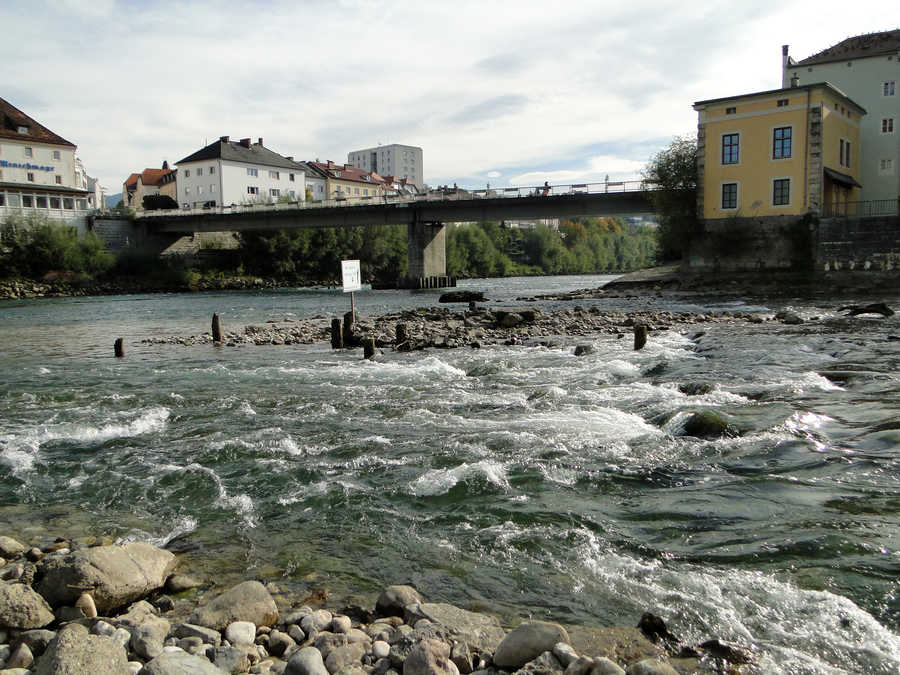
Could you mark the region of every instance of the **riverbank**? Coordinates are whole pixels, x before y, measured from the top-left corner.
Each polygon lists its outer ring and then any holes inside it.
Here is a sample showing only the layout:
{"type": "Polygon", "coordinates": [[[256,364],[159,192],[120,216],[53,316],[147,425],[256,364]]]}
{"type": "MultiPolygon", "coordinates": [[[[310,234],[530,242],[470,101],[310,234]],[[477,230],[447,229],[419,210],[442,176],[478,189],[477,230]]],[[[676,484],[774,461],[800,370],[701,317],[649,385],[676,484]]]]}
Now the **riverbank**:
{"type": "Polygon", "coordinates": [[[154,675],[186,673],[251,673],[278,675],[489,675],[502,672],[631,675],[671,675],[681,673],[744,672],[741,667],[754,661],[753,651],[712,638],[698,645],[683,645],[661,618],[645,612],[632,627],[565,626],[557,622],[523,619],[505,627],[495,616],[425,599],[412,585],[392,585],[362,605],[331,605],[327,588],[312,587],[300,598],[287,593],[274,581],[246,580],[227,589],[212,580],[194,578],[173,553],[149,544],[70,540],[65,538],[25,544],[5,535],[0,540],[0,673],[22,675],[61,672],[119,675],[123,673],[154,675]]]}

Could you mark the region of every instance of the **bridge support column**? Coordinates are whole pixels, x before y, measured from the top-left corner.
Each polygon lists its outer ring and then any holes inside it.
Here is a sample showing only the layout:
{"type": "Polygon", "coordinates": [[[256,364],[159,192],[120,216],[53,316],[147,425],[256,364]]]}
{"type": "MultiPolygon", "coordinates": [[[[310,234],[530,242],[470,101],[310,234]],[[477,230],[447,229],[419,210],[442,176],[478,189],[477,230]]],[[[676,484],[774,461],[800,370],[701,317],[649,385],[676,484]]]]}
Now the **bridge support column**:
{"type": "Polygon", "coordinates": [[[446,264],[446,226],[440,222],[417,222],[408,224],[408,268],[406,278],[399,282],[399,287],[416,289],[455,286],[455,278],[447,277],[446,264]]]}

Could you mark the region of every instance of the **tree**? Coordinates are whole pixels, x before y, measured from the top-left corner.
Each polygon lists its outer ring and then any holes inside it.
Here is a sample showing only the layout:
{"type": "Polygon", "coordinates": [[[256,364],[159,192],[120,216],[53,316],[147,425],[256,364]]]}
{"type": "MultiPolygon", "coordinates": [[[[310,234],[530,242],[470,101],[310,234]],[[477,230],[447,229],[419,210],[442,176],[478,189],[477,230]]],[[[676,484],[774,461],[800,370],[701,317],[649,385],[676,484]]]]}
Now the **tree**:
{"type": "Polygon", "coordinates": [[[696,209],[698,183],[697,160],[698,151],[696,139],[676,137],[668,147],[653,156],[643,172],[643,179],[651,184],[648,188],[648,198],[656,209],[659,219],[659,255],[662,260],[680,260],[690,241],[702,232],[696,209]]]}
{"type": "Polygon", "coordinates": [[[169,195],[157,194],[152,194],[150,195],[144,195],[142,199],[142,207],[146,210],[157,210],[178,209],[178,202],[169,195]]]}

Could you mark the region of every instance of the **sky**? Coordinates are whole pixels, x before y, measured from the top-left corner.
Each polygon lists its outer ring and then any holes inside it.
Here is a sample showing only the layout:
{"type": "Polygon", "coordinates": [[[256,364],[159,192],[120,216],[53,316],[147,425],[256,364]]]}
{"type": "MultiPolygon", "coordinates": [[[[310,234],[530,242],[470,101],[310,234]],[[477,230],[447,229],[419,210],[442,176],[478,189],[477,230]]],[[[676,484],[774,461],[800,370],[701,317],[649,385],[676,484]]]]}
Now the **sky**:
{"type": "Polygon", "coordinates": [[[130,173],[174,163],[220,137],[264,139],[265,147],[295,159],[346,162],[348,152],[394,142],[422,147],[426,183],[494,188],[636,179],[650,158],[678,136],[694,136],[698,120],[692,102],[781,87],[781,45],[798,61],[855,34],[897,29],[900,12],[885,11],[891,2],[812,0],[686,2],[682,0],[513,1],[245,0],[1,0],[0,21],[5,37],[0,64],[0,96],[76,146],[88,173],[100,179],[108,194],[117,193],[130,173]]]}

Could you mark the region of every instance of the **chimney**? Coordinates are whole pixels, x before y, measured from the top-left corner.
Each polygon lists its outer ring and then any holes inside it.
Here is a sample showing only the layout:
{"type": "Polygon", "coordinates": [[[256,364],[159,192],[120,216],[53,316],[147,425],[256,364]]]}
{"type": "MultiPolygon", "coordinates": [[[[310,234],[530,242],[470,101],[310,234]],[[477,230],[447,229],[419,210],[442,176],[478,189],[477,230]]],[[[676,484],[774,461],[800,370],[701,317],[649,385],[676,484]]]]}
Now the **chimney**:
{"type": "Polygon", "coordinates": [[[225,135],[220,137],[220,142],[227,143],[229,142],[229,136],[225,135]]]}
{"type": "Polygon", "coordinates": [[[789,49],[789,45],[783,45],[782,48],[782,53],[783,57],[787,57],[788,55],[789,49]]]}
{"type": "Polygon", "coordinates": [[[169,168],[168,163],[165,159],[162,164],[162,169],[164,170],[168,170],[169,168]]]}
{"type": "Polygon", "coordinates": [[[263,147],[263,139],[264,138],[260,137],[258,139],[258,145],[261,147],[263,147]]]}
{"type": "Polygon", "coordinates": [[[249,138],[244,138],[239,141],[240,145],[246,148],[250,148],[251,143],[251,139],[249,138]]]}

